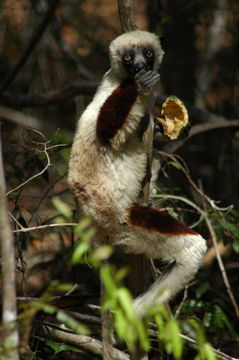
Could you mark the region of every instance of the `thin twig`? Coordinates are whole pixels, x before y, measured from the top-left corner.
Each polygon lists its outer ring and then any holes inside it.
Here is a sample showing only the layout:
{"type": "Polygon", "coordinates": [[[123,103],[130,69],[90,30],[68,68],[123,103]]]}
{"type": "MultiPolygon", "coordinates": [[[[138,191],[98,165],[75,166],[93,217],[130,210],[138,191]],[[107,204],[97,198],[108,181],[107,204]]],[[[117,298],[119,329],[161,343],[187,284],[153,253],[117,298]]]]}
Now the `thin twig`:
{"type": "Polygon", "coordinates": [[[65,146],[65,144],[60,144],[49,146],[49,144],[51,141],[52,140],[47,140],[44,134],[39,131],[35,129],[30,129],[43,137],[44,141],[45,142],[36,142],[32,140],[33,143],[43,146],[43,150],[40,150],[36,148],[35,148],[31,150],[38,151],[44,153],[46,158],[47,162],[44,168],[39,172],[35,174],[13,189],[7,192],[7,196],[23,187],[24,186],[29,182],[33,180],[41,175],[52,165],[48,151],[61,146],[65,146]]]}
{"type": "MultiPolygon", "coordinates": [[[[219,350],[216,349],[212,347],[212,348],[214,352],[220,359],[225,360],[239,360],[239,358],[232,357],[229,355],[224,353],[219,350]]],[[[180,334],[180,337],[193,344],[197,345],[197,342],[193,339],[188,336],[184,335],[185,334],[180,334]]]]}
{"type": "Polygon", "coordinates": [[[28,222],[28,226],[30,225],[38,211],[41,205],[51,190],[53,189],[54,185],[66,176],[66,173],[64,173],[64,174],[55,179],[54,180],[49,186],[46,190],[45,192],[40,199],[38,204],[35,207],[31,214],[31,216],[28,222]]]}
{"type": "Polygon", "coordinates": [[[25,127],[29,128],[30,127],[36,129],[40,129],[41,127],[40,121],[37,119],[31,116],[23,114],[22,112],[16,111],[6,107],[0,106],[0,117],[1,117],[15,123],[16,124],[25,127]]]}
{"type": "Polygon", "coordinates": [[[196,184],[191,177],[190,172],[184,160],[180,155],[174,154],[169,154],[162,151],[158,151],[159,154],[172,159],[180,165],[180,170],[182,170],[192,187],[193,187],[204,200],[208,200],[207,201],[214,210],[223,211],[230,211],[233,207],[233,205],[230,205],[226,207],[220,207],[216,205],[215,200],[213,200],[201,190],[199,186],[196,185],[196,184]]]}
{"type": "Polygon", "coordinates": [[[92,96],[95,92],[96,89],[99,84],[99,81],[92,80],[90,81],[76,81],[69,84],[63,87],[57,89],[53,89],[43,93],[35,94],[13,94],[9,92],[5,92],[1,94],[0,98],[2,103],[7,106],[18,107],[32,107],[47,106],[57,104],[60,102],[69,100],[80,94],[92,96]]]}
{"type": "Polygon", "coordinates": [[[177,319],[180,313],[183,306],[184,305],[188,295],[188,285],[187,285],[184,290],[183,298],[182,299],[175,313],[174,318],[177,319]]]}
{"type": "Polygon", "coordinates": [[[231,288],[225,268],[222,260],[220,252],[218,248],[217,239],[215,232],[207,214],[205,211],[191,201],[186,198],[180,196],[174,195],[160,194],[156,194],[158,195],[152,195],[152,198],[165,198],[179,200],[184,202],[188,204],[197,210],[204,218],[211,237],[215,250],[218,263],[223,279],[225,287],[228,293],[230,299],[235,311],[237,317],[239,317],[239,309],[233,293],[231,288]]]}
{"type": "Polygon", "coordinates": [[[44,149],[43,151],[45,155],[47,160],[47,164],[45,166],[41,171],[36,174],[35,174],[19,185],[6,193],[7,196],[14,192],[18,190],[34,179],[38,177],[44,173],[51,165],[51,163],[50,158],[48,152],[49,148],[45,143],[44,149]]]}
{"type": "MultiPolygon", "coordinates": [[[[239,360],[239,358],[236,358],[229,355],[211,346],[213,351],[217,357],[223,360],[239,360]]],[[[188,336],[181,333],[179,333],[179,336],[187,342],[192,345],[193,348],[198,349],[197,342],[196,340],[188,336]]],[[[149,329],[148,331],[151,336],[158,338],[158,331],[157,331],[153,329],[149,329]]],[[[154,324],[153,325],[155,328],[154,324]]]]}
{"type": "Polygon", "coordinates": [[[237,317],[239,318],[239,308],[237,304],[236,300],[232,291],[229,281],[224,265],[222,259],[218,246],[217,241],[217,237],[215,232],[210,221],[208,216],[206,212],[204,212],[204,215],[205,221],[209,230],[214,247],[215,248],[216,256],[220,270],[221,271],[224,283],[229,296],[232,303],[237,317]]]}
{"type": "Polygon", "coordinates": [[[31,227],[26,228],[24,227],[21,228],[16,230],[13,230],[13,233],[27,232],[36,231],[44,229],[52,228],[57,227],[67,227],[65,226],[73,227],[78,225],[78,223],[57,223],[53,224],[50,224],[42,225],[31,227]]]}

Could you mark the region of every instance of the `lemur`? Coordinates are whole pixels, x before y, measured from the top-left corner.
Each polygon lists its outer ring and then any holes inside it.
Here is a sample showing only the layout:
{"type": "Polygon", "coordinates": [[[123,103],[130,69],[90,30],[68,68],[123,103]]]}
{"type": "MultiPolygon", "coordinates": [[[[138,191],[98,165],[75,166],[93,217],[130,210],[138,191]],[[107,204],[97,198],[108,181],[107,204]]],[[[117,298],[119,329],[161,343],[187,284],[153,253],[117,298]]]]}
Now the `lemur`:
{"type": "Polygon", "coordinates": [[[144,316],[146,310],[157,303],[160,292],[167,288],[167,295],[165,300],[169,300],[193,278],[199,267],[206,249],[206,242],[200,235],[166,213],[142,204],[139,199],[146,174],[148,165],[147,151],[143,141],[143,132],[145,128],[145,115],[147,111],[150,94],[159,80],[158,70],[164,54],[157,35],[145,31],[137,30],[122,34],[111,42],[109,51],[111,66],[104,76],[93,99],[79,119],[73,144],[69,166],[69,183],[77,202],[80,206],[84,213],[92,216],[99,231],[105,241],[113,246],[120,247],[128,253],[143,254],[149,258],[160,259],[172,265],[153,284],[148,291],[134,300],[134,306],[136,313],[140,316],[144,316]]]}

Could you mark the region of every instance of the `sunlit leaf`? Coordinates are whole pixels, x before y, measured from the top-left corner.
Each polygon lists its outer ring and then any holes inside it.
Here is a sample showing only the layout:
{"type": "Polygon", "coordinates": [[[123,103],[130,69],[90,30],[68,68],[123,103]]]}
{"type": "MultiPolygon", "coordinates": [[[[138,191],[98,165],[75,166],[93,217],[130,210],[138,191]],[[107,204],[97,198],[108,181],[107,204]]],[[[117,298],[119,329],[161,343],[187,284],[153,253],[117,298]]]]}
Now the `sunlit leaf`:
{"type": "Polygon", "coordinates": [[[68,328],[73,330],[77,333],[81,334],[85,334],[85,335],[89,334],[89,332],[86,326],[77,321],[63,311],[58,311],[56,316],[57,320],[61,322],[67,326],[68,328]]]}
{"type": "Polygon", "coordinates": [[[120,288],[116,291],[116,295],[122,308],[124,311],[126,316],[132,321],[135,319],[135,314],[133,310],[132,301],[132,297],[129,291],[125,288],[120,288]]]}
{"type": "Polygon", "coordinates": [[[217,359],[212,348],[210,344],[206,343],[203,346],[204,353],[205,357],[205,360],[215,360],[217,359]]]}
{"type": "Polygon", "coordinates": [[[54,197],[52,200],[53,203],[55,207],[61,215],[68,219],[71,219],[72,215],[72,211],[70,207],[67,203],[63,201],[59,198],[58,197],[54,197]]]}
{"type": "Polygon", "coordinates": [[[82,259],[85,254],[89,249],[90,245],[86,242],[81,242],[76,248],[73,253],[70,261],[72,265],[74,265],[78,263],[82,262],[82,259]]]}
{"type": "Polygon", "coordinates": [[[113,275],[112,273],[112,269],[108,264],[101,267],[101,278],[108,294],[111,295],[117,290],[117,287],[114,281],[113,275]]]}
{"type": "Polygon", "coordinates": [[[103,245],[94,250],[94,251],[91,256],[91,260],[97,264],[99,261],[99,263],[109,258],[111,255],[113,251],[112,247],[111,247],[107,245],[103,245]]]}
{"type": "Polygon", "coordinates": [[[168,164],[173,166],[174,167],[179,170],[181,170],[182,167],[180,163],[176,161],[169,161],[168,164]]]}
{"type": "Polygon", "coordinates": [[[46,343],[46,345],[50,347],[54,352],[54,354],[57,354],[64,351],[70,351],[78,353],[83,353],[83,351],[75,347],[65,344],[58,343],[51,341],[47,340],[46,343]]]}

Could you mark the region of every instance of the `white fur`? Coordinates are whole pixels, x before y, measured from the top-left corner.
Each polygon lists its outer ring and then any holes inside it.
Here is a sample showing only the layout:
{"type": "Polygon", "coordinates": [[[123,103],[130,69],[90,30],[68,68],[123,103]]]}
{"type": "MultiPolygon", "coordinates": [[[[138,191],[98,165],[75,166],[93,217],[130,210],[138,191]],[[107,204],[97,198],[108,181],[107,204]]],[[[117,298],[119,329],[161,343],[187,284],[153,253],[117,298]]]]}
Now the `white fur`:
{"type": "Polygon", "coordinates": [[[121,63],[121,54],[128,46],[149,45],[153,46],[156,54],[154,68],[158,69],[163,53],[157,38],[154,34],[142,31],[137,31],[124,34],[113,41],[110,46],[111,68],[105,75],[93,99],[82,115],[78,123],[69,164],[69,175],[68,180],[77,201],[81,206],[85,214],[91,214],[103,235],[103,239],[113,245],[121,246],[128,252],[145,255],[154,258],[160,258],[169,262],[176,261],[177,265],[168,275],[156,281],[148,292],[135,300],[135,308],[139,315],[143,314],[146,308],[151,306],[156,302],[159,292],[165,288],[169,288],[167,300],[183,287],[196,273],[206,249],[205,240],[199,235],[188,234],[176,236],[165,234],[136,227],[131,224],[128,217],[130,209],[137,203],[146,171],[147,163],[147,151],[142,140],[138,136],[136,131],[142,117],[146,112],[148,104],[148,97],[139,93],[124,124],[110,141],[110,146],[102,145],[96,135],[97,119],[101,108],[106,100],[119,85],[126,75],[121,63]]]}
{"type": "Polygon", "coordinates": [[[127,32],[121,35],[111,42],[110,47],[110,51],[111,69],[113,69],[115,74],[120,77],[122,76],[122,72],[121,59],[122,54],[126,49],[139,46],[151,46],[155,52],[155,56],[154,71],[157,71],[161,63],[164,53],[162,49],[158,38],[155,34],[148,32],[140,30],[135,31],[127,32]]]}

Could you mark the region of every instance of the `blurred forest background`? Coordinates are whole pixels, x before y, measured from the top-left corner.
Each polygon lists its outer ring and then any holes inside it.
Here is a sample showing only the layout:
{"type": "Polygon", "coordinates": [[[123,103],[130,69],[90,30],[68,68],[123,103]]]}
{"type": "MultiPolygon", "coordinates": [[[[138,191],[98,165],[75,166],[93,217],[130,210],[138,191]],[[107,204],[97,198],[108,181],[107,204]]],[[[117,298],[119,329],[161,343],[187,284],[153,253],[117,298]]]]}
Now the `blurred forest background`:
{"type": "MultiPolygon", "coordinates": [[[[83,0],[1,0],[0,5],[0,116],[5,174],[7,186],[9,210],[15,238],[17,263],[17,291],[20,298],[41,296],[54,279],[63,283],[78,283],[77,294],[85,299],[99,293],[99,279],[96,273],[86,265],[67,266],[73,245],[74,237],[70,227],[50,227],[46,225],[63,221],[61,211],[65,214],[64,203],[74,212],[75,206],[66,181],[68,159],[77,118],[91,98],[104,72],[109,68],[108,43],[121,33],[117,1],[83,0]]],[[[162,161],[159,176],[159,187],[162,194],[187,197],[207,212],[217,238],[219,253],[223,260],[235,302],[228,295],[212,244],[211,235],[202,219],[190,208],[172,198],[160,202],[167,210],[178,213],[190,223],[198,221],[198,229],[208,239],[209,249],[204,265],[198,276],[200,280],[189,289],[189,294],[181,311],[181,317],[197,316],[201,321],[212,344],[235,357],[239,355],[238,335],[239,329],[235,303],[239,302],[238,276],[239,272],[239,189],[239,0],[151,0],[134,0],[138,28],[152,31],[163,37],[162,41],[165,55],[160,71],[161,81],[157,89],[157,108],[168,95],[176,95],[186,104],[190,115],[191,131],[188,136],[173,142],[154,141],[162,161]],[[209,199],[217,201],[218,210],[209,199]]],[[[91,355],[75,355],[68,349],[57,354],[51,342],[39,348],[39,359],[94,359],[91,355]]],[[[35,342],[31,348],[34,352],[37,347],[35,342]]]]}

